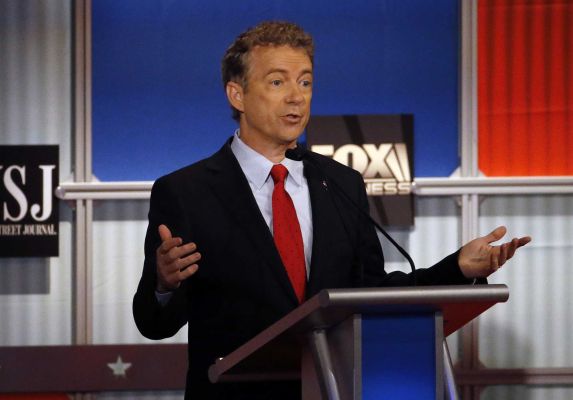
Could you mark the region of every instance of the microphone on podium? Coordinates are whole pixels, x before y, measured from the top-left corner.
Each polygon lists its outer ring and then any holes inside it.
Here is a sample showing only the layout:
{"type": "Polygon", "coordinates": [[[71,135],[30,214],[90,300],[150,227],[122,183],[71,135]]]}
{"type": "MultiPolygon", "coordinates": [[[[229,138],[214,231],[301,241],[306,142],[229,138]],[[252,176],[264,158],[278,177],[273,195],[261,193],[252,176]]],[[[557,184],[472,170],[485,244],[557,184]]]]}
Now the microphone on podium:
{"type": "Polygon", "coordinates": [[[324,178],[327,186],[333,188],[335,193],[336,193],[350,204],[373,224],[394,246],[406,259],[408,262],[412,271],[413,283],[415,287],[417,283],[416,276],[416,268],[413,260],[406,250],[401,247],[380,224],[371,217],[369,213],[359,206],[337,183],[328,176],[318,162],[312,158],[311,153],[299,144],[297,144],[297,147],[292,149],[286,149],[285,157],[295,161],[307,161],[317,168],[324,178]]]}

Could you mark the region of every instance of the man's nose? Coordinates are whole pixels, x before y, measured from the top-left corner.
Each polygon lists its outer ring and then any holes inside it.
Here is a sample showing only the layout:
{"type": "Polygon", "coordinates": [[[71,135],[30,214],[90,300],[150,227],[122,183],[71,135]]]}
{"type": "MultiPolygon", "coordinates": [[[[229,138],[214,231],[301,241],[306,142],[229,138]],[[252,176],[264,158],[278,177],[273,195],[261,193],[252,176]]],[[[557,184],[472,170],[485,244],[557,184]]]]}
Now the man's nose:
{"type": "Polygon", "coordinates": [[[293,83],[295,84],[289,85],[289,90],[287,94],[285,99],[287,103],[291,103],[298,104],[304,102],[305,99],[301,88],[298,83],[293,83]]]}

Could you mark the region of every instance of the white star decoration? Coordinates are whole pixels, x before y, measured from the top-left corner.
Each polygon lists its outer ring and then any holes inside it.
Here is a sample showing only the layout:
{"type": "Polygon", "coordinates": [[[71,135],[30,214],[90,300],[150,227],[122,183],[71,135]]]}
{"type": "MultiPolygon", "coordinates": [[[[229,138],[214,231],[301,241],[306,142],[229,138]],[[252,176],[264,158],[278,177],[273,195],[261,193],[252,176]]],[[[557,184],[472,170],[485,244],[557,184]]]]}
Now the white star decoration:
{"type": "Polygon", "coordinates": [[[116,377],[126,377],[126,371],[130,368],[132,364],[130,363],[124,363],[121,357],[122,356],[118,356],[116,362],[114,363],[108,363],[107,366],[113,371],[113,375],[116,377]]]}

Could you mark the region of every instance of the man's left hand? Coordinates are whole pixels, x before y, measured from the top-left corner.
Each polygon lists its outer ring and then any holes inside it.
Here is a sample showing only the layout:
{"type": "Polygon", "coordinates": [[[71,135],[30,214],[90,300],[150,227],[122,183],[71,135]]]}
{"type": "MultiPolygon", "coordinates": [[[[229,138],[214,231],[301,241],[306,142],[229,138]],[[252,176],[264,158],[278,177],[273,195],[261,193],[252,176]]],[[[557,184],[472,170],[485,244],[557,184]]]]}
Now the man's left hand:
{"type": "Polygon", "coordinates": [[[462,272],[466,278],[484,278],[490,275],[499,269],[507,260],[511,259],[518,248],[525,245],[531,241],[531,237],[514,238],[510,241],[496,246],[490,244],[501,239],[506,233],[507,229],[503,226],[499,226],[486,236],[477,238],[465,244],[460,251],[458,262],[462,272]]]}

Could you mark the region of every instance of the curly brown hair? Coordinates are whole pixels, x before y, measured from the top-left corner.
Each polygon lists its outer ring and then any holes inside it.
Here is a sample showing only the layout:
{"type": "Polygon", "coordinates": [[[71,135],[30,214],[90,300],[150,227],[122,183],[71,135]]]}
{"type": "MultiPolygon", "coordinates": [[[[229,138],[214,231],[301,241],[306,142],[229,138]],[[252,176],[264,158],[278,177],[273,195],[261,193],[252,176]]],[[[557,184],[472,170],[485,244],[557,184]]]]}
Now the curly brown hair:
{"type": "MultiPolygon", "coordinates": [[[[246,76],[248,56],[251,50],[257,46],[287,46],[304,49],[313,64],[314,49],[314,45],[312,37],[296,24],[290,22],[280,21],[264,21],[240,34],[235,40],[227,49],[222,60],[222,77],[224,89],[229,81],[233,81],[239,83],[246,89],[247,83],[246,76]]],[[[239,121],[240,117],[240,112],[231,106],[233,119],[239,121]]]]}

